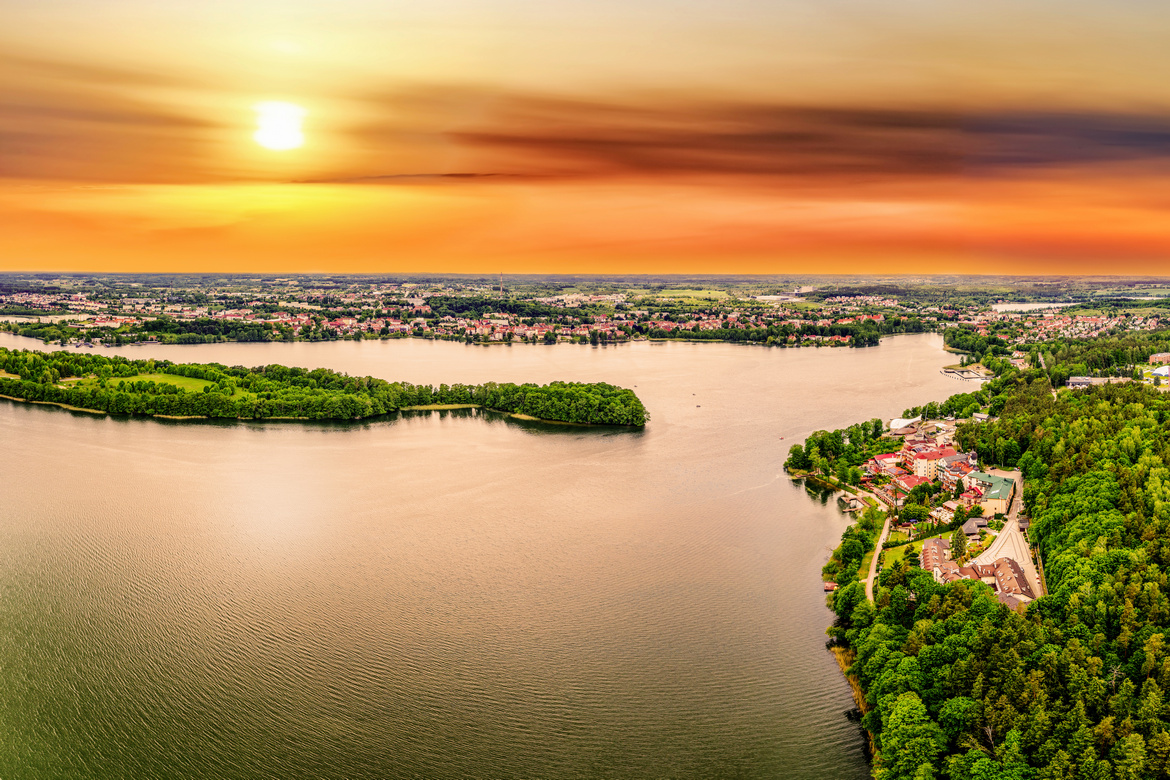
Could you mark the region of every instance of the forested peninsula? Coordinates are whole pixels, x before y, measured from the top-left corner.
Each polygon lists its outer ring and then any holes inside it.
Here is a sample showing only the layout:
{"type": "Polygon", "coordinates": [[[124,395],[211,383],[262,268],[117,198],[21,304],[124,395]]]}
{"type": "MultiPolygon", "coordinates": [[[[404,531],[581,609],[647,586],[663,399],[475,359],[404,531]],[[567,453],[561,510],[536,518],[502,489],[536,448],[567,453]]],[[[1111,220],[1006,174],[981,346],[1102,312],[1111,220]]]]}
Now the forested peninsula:
{"type": "MultiPolygon", "coordinates": [[[[882,570],[871,602],[852,562],[837,575],[842,587],[828,597],[837,620],[829,632],[851,661],[847,673],[859,691],[864,726],[874,739],[874,775],[881,780],[1009,780],[1133,780],[1170,777],[1170,459],[1170,397],[1156,387],[1133,380],[1152,351],[1166,348],[1167,333],[1045,344],[1043,366],[1018,370],[1004,361],[998,377],[980,391],[999,419],[959,424],[958,442],[990,463],[1021,469],[1031,545],[1042,561],[1047,593],[1015,609],[998,601],[992,587],[972,579],[942,584],[912,555],[882,570]],[[1070,371],[1120,375],[1128,381],[1073,390],[1053,390],[1070,371]]],[[[864,520],[846,531],[839,557],[851,546],[853,558],[876,538],[875,523],[864,520]]]]}
{"type": "Polygon", "coordinates": [[[437,387],[351,376],[326,369],[309,369],[271,365],[254,368],[216,364],[175,363],[164,360],[138,360],[62,351],[48,353],[0,348],[0,395],[16,400],[54,404],[78,409],[119,414],[188,418],[357,420],[417,407],[472,406],[540,420],[580,424],[644,427],[650,416],[634,391],[603,383],[552,382],[546,385],[501,383],[441,385],[437,387]]]}

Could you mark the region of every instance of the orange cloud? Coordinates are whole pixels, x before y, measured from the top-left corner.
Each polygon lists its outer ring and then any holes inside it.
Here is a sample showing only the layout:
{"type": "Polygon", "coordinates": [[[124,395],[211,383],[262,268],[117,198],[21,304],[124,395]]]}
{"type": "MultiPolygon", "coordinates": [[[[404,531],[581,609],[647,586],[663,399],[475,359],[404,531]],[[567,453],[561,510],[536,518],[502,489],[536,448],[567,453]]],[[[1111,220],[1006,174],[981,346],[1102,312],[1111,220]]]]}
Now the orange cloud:
{"type": "Polygon", "coordinates": [[[239,119],[195,108],[216,102],[203,82],[36,59],[7,59],[0,66],[0,263],[10,270],[236,271],[683,272],[771,273],[800,271],[885,272],[1159,273],[1170,254],[1170,116],[1163,113],[1059,107],[1016,110],[947,106],[797,105],[777,99],[585,99],[485,89],[421,88],[355,94],[344,118],[312,128],[304,153],[279,158],[254,147],[239,119]]]}

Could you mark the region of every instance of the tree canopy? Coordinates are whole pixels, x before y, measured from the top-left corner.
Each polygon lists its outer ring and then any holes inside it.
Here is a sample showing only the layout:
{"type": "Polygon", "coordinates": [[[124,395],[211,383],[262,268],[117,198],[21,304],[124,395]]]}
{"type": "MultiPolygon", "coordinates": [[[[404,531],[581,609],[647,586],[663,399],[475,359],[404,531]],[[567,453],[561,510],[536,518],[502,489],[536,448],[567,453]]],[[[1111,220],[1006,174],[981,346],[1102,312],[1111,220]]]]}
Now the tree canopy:
{"type": "MultiPolygon", "coordinates": [[[[853,585],[829,596],[837,618],[829,633],[857,653],[849,673],[857,677],[869,710],[862,720],[877,745],[876,776],[885,780],[921,778],[1011,778],[1045,780],[1170,777],[1170,710],[1165,693],[1170,687],[1170,485],[1170,398],[1151,387],[1131,382],[1055,393],[1042,370],[1010,371],[987,387],[999,407],[997,421],[960,425],[959,443],[1007,466],[1013,459],[1026,476],[1025,502],[1033,521],[1029,536],[1041,553],[1048,594],[1016,611],[999,602],[990,587],[974,580],[939,585],[929,572],[903,564],[882,571],[872,605],[853,585]]],[[[1107,344],[1069,357],[1111,353],[1107,344]]]]}
{"type": "Polygon", "coordinates": [[[325,369],[309,369],[272,365],[250,368],[217,364],[180,364],[162,360],[129,360],[123,357],[59,351],[50,353],[0,348],[0,394],[31,401],[49,402],[109,413],[254,419],[273,418],[299,418],[323,420],[353,420],[390,413],[408,407],[438,404],[464,404],[546,420],[586,424],[644,426],[650,415],[633,391],[604,383],[553,382],[546,385],[505,383],[422,385],[351,376],[325,369]],[[181,378],[198,380],[198,391],[181,378]]]}

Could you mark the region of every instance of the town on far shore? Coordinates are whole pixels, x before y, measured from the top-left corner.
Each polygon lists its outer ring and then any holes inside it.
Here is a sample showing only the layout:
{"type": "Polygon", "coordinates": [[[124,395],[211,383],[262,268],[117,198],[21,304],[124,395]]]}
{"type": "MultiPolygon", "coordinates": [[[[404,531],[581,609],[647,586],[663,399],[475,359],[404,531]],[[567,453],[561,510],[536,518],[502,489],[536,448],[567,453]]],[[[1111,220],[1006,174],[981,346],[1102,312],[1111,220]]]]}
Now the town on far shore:
{"type": "Polygon", "coordinates": [[[265,341],[412,338],[462,341],[476,345],[569,343],[605,345],[647,340],[691,340],[741,342],[787,347],[868,347],[888,335],[961,329],[969,335],[1019,347],[1054,338],[1085,338],[1109,333],[1156,330],[1169,316],[1170,288],[1163,280],[1071,280],[1049,283],[1013,279],[883,280],[810,277],[647,277],[457,276],[0,274],[0,314],[7,330],[61,345],[112,346],[151,342],[265,341]]]}

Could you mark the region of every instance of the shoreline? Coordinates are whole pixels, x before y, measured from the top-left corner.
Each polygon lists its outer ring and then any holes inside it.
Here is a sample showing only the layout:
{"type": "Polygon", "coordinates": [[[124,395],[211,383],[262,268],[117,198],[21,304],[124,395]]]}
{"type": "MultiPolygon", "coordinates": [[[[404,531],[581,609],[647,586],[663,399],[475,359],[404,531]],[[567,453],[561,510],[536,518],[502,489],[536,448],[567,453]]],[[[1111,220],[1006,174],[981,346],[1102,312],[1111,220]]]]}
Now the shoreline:
{"type": "MultiPolygon", "coordinates": [[[[870,706],[866,700],[859,681],[856,677],[847,673],[857,657],[854,649],[837,645],[831,645],[830,650],[835,659],[842,674],[850,687],[854,701],[862,716],[866,715],[870,710],[870,706]]],[[[874,737],[867,728],[859,725],[860,730],[865,734],[867,742],[867,752],[871,762],[875,752],[874,737]]]]}
{"type": "MultiPolygon", "coordinates": [[[[658,344],[671,342],[724,344],[789,349],[812,348],[865,348],[869,346],[879,346],[882,340],[902,335],[942,334],[942,330],[880,334],[878,345],[856,345],[848,343],[811,343],[806,345],[799,343],[777,343],[769,344],[763,341],[703,338],[665,338],[644,336],[605,342],[596,345],[570,341],[558,341],[553,344],[547,344],[542,341],[494,341],[465,343],[461,337],[449,336],[432,336],[408,334],[374,335],[360,339],[345,338],[329,339],[313,339],[299,338],[264,341],[244,341],[233,339],[211,342],[187,343],[143,340],[129,341],[119,345],[104,343],[97,345],[85,343],[62,345],[46,344],[41,337],[22,334],[16,331],[0,328],[14,336],[34,340],[46,346],[102,349],[153,345],[197,347],[218,344],[330,343],[348,341],[373,341],[377,342],[416,339],[427,341],[445,341],[483,347],[506,346],[554,346],[565,344],[576,346],[620,346],[640,342],[658,344]]],[[[946,351],[962,352],[945,347],[946,351]]]]}
{"type": "Polygon", "coordinates": [[[58,402],[30,400],[0,393],[0,399],[19,403],[57,407],[69,411],[96,415],[146,419],[159,419],[175,421],[208,420],[243,422],[290,421],[340,423],[356,423],[386,417],[406,411],[439,411],[459,409],[482,409],[523,421],[575,427],[592,428],[638,429],[637,426],[596,423],[583,423],[546,419],[523,414],[487,408],[476,404],[436,404],[402,407],[386,414],[360,418],[319,418],[280,416],[253,418],[237,417],[214,417],[203,415],[183,415],[116,413],[100,410],[74,406],[58,402]]]}

